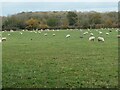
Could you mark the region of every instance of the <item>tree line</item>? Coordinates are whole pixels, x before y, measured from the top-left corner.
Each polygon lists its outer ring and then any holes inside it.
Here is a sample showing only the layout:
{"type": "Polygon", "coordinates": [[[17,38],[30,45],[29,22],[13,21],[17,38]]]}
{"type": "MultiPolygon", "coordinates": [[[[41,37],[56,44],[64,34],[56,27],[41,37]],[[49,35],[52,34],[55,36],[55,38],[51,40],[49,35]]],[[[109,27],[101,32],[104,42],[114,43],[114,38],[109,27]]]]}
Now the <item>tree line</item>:
{"type": "Polygon", "coordinates": [[[11,29],[15,30],[26,29],[30,30],[41,29],[67,29],[74,28],[80,29],[93,28],[91,29],[100,28],[118,28],[118,12],[106,12],[102,13],[93,11],[87,12],[68,11],[51,11],[47,12],[23,12],[16,14],[4,17],[6,16],[3,16],[2,19],[2,29],[5,30],[11,30],[11,29]]]}

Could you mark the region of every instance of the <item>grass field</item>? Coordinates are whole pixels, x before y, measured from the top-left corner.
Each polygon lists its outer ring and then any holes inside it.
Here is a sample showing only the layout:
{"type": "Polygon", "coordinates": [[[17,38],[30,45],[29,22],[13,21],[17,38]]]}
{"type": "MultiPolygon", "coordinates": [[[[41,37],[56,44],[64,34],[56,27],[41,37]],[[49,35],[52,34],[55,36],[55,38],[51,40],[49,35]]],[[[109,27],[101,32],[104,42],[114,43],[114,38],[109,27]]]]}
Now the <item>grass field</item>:
{"type": "MultiPolygon", "coordinates": [[[[2,50],[3,72],[3,88],[7,88],[10,87],[15,88],[19,87],[24,88],[57,88],[64,88],[68,87],[75,88],[113,88],[117,87],[118,83],[118,41],[117,34],[116,30],[114,30],[108,35],[104,34],[109,31],[107,30],[99,30],[103,32],[102,36],[105,38],[105,42],[98,42],[97,39],[93,42],[88,40],[90,34],[84,35],[82,39],[78,37],[88,30],[81,31],[77,30],[71,31],[60,30],[62,31],[44,31],[40,33],[29,32],[27,31],[21,32],[23,33],[21,36],[20,32],[5,32],[3,33],[3,37],[7,37],[7,41],[3,41],[2,46],[2,50]],[[72,36],[69,38],[64,37],[68,34],[72,36]],[[48,36],[44,36],[44,32],[48,34],[48,36]],[[57,36],[52,36],[53,33],[57,34],[55,35],[57,36]],[[8,34],[9,33],[12,35],[8,36],[8,34]]],[[[91,30],[96,38],[100,36],[96,30],[91,30]]]]}

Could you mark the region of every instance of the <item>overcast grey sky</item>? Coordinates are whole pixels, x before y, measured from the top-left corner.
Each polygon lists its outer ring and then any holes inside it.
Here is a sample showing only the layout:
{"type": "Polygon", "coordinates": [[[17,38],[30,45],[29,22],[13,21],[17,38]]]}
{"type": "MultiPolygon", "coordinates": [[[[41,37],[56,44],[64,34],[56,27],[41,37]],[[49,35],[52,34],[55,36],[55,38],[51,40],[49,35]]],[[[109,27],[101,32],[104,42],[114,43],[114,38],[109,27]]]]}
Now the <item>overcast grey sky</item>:
{"type": "MultiPolygon", "coordinates": [[[[90,2],[72,2],[74,0],[70,0],[71,2],[63,2],[63,0],[61,0],[61,2],[37,2],[33,1],[35,2],[3,2],[2,5],[2,11],[1,15],[4,16],[10,15],[22,12],[25,11],[23,12],[34,11],[32,12],[39,11],[68,11],[72,10],[73,12],[73,10],[80,11],[94,11],[103,12],[114,11],[118,11],[118,4],[117,0],[116,0],[113,2],[91,2],[93,1],[97,1],[95,0],[90,0],[90,2]]],[[[110,0],[108,1],[112,1],[114,0],[110,0]]],[[[13,1],[15,0],[11,0],[13,1]]],[[[66,1],[68,0],[64,0],[66,1]]]]}

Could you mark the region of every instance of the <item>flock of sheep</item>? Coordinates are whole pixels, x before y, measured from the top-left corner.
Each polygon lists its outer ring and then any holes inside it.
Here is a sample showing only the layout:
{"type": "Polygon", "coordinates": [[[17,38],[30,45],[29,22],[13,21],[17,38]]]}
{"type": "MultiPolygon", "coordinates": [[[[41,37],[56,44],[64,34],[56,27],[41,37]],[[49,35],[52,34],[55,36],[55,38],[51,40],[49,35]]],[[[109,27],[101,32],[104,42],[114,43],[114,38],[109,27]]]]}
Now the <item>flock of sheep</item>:
{"type": "MultiPolygon", "coordinates": [[[[90,41],[95,41],[96,38],[92,32],[91,31],[93,30],[87,29],[87,31],[83,33],[82,34],[80,37],[80,38],[84,38],[82,37],[85,36],[87,34],[89,34],[90,35],[88,39],[90,41]]],[[[104,42],[105,41],[104,37],[100,36],[98,37],[97,38],[98,42],[104,42]]],[[[2,37],[1,33],[0,35],[0,42],[8,40],[7,39],[6,37],[2,37]]],[[[29,31],[32,32],[36,33],[40,33],[44,30],[39,31],[37,30],[38,31],[33,30],[35,31],[29,31]]],[[[102,35],[103,32],[102,31],[96,30],[99,34],[100,35],[102,35]]],[[[66,38],[70,38],[71,36],[72,35],[68,34],[67,33],[66,38]]],[[[45,33],[44,32],[44,36],[47,36],[49,34],[45,33]]],[[[53,33],[52,36],[55,36],[57,34],[53,33]]],[[[22,32],[18,32],[22,35],[24,33],[22,32]]],[[[112,33],[111,29],[108,29],[110,33],[111,31],[112,33]]],[[[106,31],[106,35],[109,35],[108,31],[107,33],[106,31]]],[[[12,35],[10,33],[9,32],[8,36],[12,35]]],[[[117,35],[118,38],[120,38],[120,35],[117,35]]],[[[81,32],[85,30],[80,29],[81,32]]],[[[10,30],[10,32],[15,32],[12,30],[10,30]]],[[[117,29],[116,31],[118,32],[120,30],[117,29]]],[[[48,29],[47,29],[48,32],[50,30],[48,29]]],[[[24,30],[23,30],[21,31],[26,31],[24,30]]],[[[58,31],[60,30],[56,30],[56,31],[58,31]]],[[[55,30],[51,30],[54,31],[55,31],[55,30]]],[[[67,30],[69,30],[68,28],[67,30]]],[[[70,30],[72,30],[71,28],[70,30]]],[[[27,31],[28,31],[28,30],[27,29],[27,31]]],[[[3,30],[3,32],[4,32],[4,31],[3,30]]],[[[46,31],[46,30],[45,30],[45,31],[46,31]]]]}

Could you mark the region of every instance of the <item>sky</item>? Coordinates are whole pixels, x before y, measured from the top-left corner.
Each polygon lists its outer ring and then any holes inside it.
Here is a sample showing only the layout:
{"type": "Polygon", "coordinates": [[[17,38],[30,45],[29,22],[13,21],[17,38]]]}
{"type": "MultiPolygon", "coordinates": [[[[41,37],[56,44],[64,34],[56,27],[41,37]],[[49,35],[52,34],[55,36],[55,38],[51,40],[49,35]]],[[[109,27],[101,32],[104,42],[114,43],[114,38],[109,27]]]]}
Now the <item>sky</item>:
{"type": "Polygon", "coordinates": [[[92,2],[118,2],[120,0],[0,0],[0,2],[89,2],[87,1],[92,2]]]}
{"type": "Polygon", "coordinates": [[[19,13],[22,12],[26,12],[33,11],[31,12],[40,11],[76,11],[74,10],[79,11],[94,11],[103,12],[114,11],[118,11],[118,1],[120,0],[98,0],[100,1],[96,0],[89,0],[89,3],[88,0],[1,0],[0,3],[1,1],[0,10],[0,16],[6,16],[19,13]]]}

